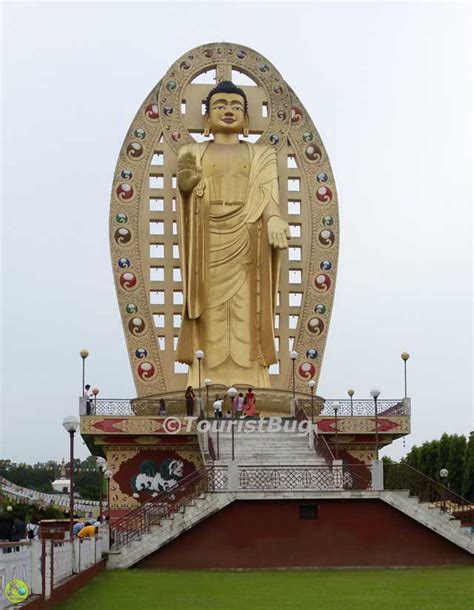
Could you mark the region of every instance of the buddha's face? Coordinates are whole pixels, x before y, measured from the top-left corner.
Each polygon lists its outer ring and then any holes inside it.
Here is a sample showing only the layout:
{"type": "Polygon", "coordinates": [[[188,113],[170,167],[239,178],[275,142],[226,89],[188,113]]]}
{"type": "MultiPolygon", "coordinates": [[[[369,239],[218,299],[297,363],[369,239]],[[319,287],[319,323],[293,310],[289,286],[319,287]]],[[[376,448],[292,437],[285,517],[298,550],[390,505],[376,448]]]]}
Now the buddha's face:
{"type": "Polygon", "coordinates": [[[242,133],[248,121],[248,117],[245,113],[245,102],[241,95],[228,93],[216,93],[211,97],[209,105],[209,125],[211,133],[242,133]]]}

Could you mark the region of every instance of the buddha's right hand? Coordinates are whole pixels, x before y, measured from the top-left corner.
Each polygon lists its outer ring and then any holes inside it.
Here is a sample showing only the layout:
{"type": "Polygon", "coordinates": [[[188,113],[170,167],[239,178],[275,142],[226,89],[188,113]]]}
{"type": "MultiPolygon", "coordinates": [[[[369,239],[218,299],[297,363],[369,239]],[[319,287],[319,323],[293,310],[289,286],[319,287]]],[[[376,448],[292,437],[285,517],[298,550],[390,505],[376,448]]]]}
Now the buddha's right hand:
{"type": "Polygon", "coordinates": [[[178,177],[178,186],[182,193],[189,193],[197,185],[201,178],[202,173],[200,168],[197,165],[196,158],[193,153],[184,153],[178,160],[178,167],[177,171],[178,177]]]}

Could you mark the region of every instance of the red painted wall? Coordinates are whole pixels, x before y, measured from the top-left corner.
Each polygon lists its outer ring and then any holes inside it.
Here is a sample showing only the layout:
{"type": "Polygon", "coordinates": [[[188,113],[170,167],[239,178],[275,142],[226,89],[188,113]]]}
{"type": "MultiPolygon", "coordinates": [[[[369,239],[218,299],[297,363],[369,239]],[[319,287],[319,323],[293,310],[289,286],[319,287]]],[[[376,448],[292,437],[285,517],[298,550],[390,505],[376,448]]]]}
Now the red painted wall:
{"type": "Polygon", "coordinates": [[[237,501],[195,527],[136,565],[137,568],[160,569],[199,568],[262,568],[295,567],[394,566],[474,564],[473,556],[380,500],[351,500],[300,501],[296,500],[237,501]],[[315,520],[300,520],[299,505],[304,504],[318,504],[320,516],[315,520]]]}

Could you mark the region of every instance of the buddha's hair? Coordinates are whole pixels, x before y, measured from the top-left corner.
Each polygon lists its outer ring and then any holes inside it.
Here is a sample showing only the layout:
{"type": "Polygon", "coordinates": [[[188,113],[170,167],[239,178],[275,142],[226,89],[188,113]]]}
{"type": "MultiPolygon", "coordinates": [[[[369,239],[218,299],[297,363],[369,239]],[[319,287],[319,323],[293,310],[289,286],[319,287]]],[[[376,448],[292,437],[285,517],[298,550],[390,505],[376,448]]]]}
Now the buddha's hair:
{"type": "Polygon", "coordinates": [[[243,90],[235,85],[230,81],[220,81],[218,85],[211,90],[208,95],[205,102],[206,114],[209,114],[209,110],[210,100],[213,95],[219,93],[226,93],[231,94],[233,93],[241,96],[244,100],[244,111],[246,115],[248,112],[248,106],[247,97],[243,90]]]}

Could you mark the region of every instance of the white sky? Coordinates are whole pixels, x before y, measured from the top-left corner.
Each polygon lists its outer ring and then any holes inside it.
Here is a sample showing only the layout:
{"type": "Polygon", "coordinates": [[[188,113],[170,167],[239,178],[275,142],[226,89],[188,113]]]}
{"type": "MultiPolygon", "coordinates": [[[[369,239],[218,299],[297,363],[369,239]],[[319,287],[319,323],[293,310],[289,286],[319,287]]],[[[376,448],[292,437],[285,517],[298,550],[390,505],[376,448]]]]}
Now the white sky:
{"type": "MultiPolygon", "coordinates": [[[[115,163],[126,131],[145,96],[180,55],[200,44],[224,40],[255,48],[273,63],[301,99],[322,137],[334,169],[340,204],[341,247],[335,304],[318,394],[328,397],[344,397],[349,386],[365,398],[375,384],[388,399],[403,396],[403,368],[399,352],[409,350],[409,394],[413,399],[412,435],[384,452],[397,458],[414,445],[448,432],[469,434],[472,409],[472,376],[471,15],[469,4],[295,3],[35,3],[16,2],[3,4],[2,294],[2,456],[26,462],[67,457],[69,443],[60,423],[65,416],[77,413],[81,379],[80,348],[89,348],[88,382],[99,387],[103,398],[135,396],[116,300],[109,257],[108,232],[109,197],[115,163]]],[[[78,455],[85,457],[89,450],[78,441],[78,455]]]]}

